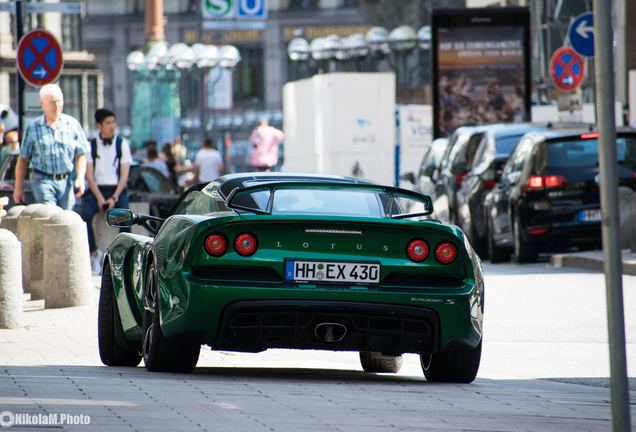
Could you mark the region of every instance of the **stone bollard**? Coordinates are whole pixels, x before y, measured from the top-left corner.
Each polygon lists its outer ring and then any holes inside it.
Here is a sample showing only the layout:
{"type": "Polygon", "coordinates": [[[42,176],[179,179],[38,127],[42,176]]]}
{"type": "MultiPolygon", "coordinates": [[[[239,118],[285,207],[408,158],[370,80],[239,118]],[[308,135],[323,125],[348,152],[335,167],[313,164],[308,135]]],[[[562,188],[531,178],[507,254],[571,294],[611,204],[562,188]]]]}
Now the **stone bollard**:
{"type": "Polygon", "coordinates": [[[47,308],[56,308],[86,305],[92,300],[93,288],[86,225],[79,215],[72,211],[64,210],[52,216],[43,227],[47,234],[43,240],[44,258],[43,262],[44,286],[44,300],[47,308]]]}
{"type": "Polygon", "coordinates": [[[45,287],[43,281],[43,257],[44,225],[49,223],[49,218],[63,211],[63,209],[54,205],[47,205],[34,211],[31,217],[31,232],[29,238],[31,243],[29,259],[30,264],[28,284],[24,287],[27,292],[31,293],[32,297],[36,299],[40,299],[44,298],[44,293],[45,287]]]}
{"type": "Polygon", "coordinates": [[[5,209],[4,211],[4,207],[8,206],[9,202],[9,201],[8,197],[0,197],[0,224],[2,219],[7,213],[5,209]]]}
{"type": "Polygon", "coordinates": [[[10,231],[17,236],[18,224],[18,218],[22,212],[27,206],[21,205],[17,205],[10,208],[9,209],[6,216],[2,218],[2,220],[0,224],[0,228],[6,229],[10,231]]]}
{"type": "Polygon", "coordinates": [[[31,225],[31,219],[34,213],[39,209],[45,208],[46,204],[32,204],[25,207],[18,217],[17,224],[17,235],[18,239],[21,243],[22,255],[22,283],[24,290],[28,292],[28,285],[30,278],[30,272],[31,264],[30,257],[32,244],[31,239],[32,228],[31,225]]]}
{"type": "Polygon", "coordinates": [[[0,329],[11,329],[21,327],[22,323],[23,303],[23,292],[22,288],[20,243],[14,234],[9,231],[4,229],[0,229],[0,329]]]}

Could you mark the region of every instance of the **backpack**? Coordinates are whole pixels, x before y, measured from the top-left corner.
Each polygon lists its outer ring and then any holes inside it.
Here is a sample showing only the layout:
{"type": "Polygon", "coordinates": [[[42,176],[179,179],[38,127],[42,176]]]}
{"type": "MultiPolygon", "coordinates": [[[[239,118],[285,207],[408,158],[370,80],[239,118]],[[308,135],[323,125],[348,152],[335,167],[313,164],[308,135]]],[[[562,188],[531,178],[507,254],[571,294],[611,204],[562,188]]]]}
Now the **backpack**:
{"type": "MultiPolygon", "coordinates": [[[[115,163],[117,163],[117,175],[119,178],[120,172],[120,162],[122,150],[122,144],[123,140],[118,134],[115,138],[116,154],[115,163]]],[[[93,162],[93,176],[95,172],[95,167],[96,161],[99,157],[97,150],[97,138],[93,138],[90,142],[91,148],[91,154],[93,162]]]]}

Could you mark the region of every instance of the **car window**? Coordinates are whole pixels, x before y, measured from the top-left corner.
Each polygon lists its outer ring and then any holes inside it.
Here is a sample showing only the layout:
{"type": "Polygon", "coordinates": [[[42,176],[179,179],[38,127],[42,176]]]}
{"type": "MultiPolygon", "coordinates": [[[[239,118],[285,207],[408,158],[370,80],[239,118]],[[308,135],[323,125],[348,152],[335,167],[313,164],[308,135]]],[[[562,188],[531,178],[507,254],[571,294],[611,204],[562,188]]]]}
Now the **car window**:
{"type": "MultiPolygon", "coordinates": [[[[546,146],[546,163],[548,168],[559,168],[586,167],[598,165],[598,141],[595,139],[586,139],[584,140],[573,140],[558,142],[549,142],[546,146]]],[[[617,161],[628,164],[636,164],[636,138],[630,137],[619,137],[616,142],[617,144],[617,161]]]]}
{"type": "Polygon", "coordinates": [[[480,132],[472,135],[454,152],[454,158],[452,159],[451,172],[457,172],[466,171],[470,165],[475,155],[477,149],[483,136],[480,132]]]}
{"type": "Polygon", "coordinates": [[[513,152],[523,135],[515,135],[509,136],[499,137],[495,138],[495,150],[497,155],[504,156],[510,155],[513,152]]]}
{"type": "Polygon", "coordinates": [[[480,169],[482,164],[487,164],[490,159],[489,154],[489,145],[492,141],[492,138],[486,135],[482,139],[475,153],[472,165],[472,169],[480,169]]]}
{"type": "Polygon", "coordinates": [[[207,214],[215,212],[230,211],[225,204],[225,200],[218,195],[218,182],[211,182],[202,189],[192,188],[183,196],[172,213],[173,214],[207,214]]]}
{"type": "Polygon", "coordinates": [[[468,140],[470,135],[465,132],[458,132],[456,131],[453,135],[449,141],[448,147],[445,150],[441,162],[440,167],[443,169],[449,169],[453,161],[456,156],[458,151],[468,140]]]}
{"type": "MultiPolygon", "coordinates": [[[[15,168],[17,164],[18,155],[6,155],[2,162],[2,166],[0,168],[0,180],[9,181],[15,179],[15,168]]],[[[27,169],[25,175],[25,179],[29,180],[30,176],[30,169],[27,169]]]]}

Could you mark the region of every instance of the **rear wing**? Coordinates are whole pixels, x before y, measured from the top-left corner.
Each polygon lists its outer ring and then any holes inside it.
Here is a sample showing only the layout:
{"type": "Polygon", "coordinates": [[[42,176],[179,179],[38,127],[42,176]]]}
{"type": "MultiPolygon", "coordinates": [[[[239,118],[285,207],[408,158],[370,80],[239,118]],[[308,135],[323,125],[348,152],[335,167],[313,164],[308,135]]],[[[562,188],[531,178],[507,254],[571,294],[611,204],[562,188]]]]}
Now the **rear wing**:
{"type": "Polygon", "coordinates": [[[277,190],[300,189],[341,190],[361,190],[383,194],[382,198],[386,200],[385,209],[385,217],[397,219],[431,215],[433,211],[432,201],[430,197],[413,191],[395,187],[364,183],[293,181],[280,181],[233,189],[226,198],[226,205],[230,208],[258,214],[272,214],[274,199],[277,190]],[[254,193],[264,191],[270,192],[265,208],[260,207],[253,198],[252,205],[245,204],[254,193]],[[410,200],[421,205],[421,210],[413,212],[405,211],[399,202],[406,200],[410,200]]]}

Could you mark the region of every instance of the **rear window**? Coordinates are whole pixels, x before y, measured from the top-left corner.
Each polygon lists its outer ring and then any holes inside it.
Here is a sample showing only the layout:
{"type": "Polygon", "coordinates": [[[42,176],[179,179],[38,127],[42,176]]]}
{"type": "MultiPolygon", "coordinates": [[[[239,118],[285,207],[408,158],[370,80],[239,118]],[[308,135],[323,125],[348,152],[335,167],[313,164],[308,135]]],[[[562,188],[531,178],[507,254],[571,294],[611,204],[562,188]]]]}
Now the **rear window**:
{"type": "Polygon", "coordinates": [[[523,135],[515,135],[511,136],[499,137],[495,139],[495,151],[497,155],[503,155],[501,156],[509,155],[513,152],[520,140],[523,135]]]}
{"type": "MultiPolygon", "coordinates": [[[[377,193],[368,191],[297,189],[282,189],[276,191],[274,195],[272,214],[294,214],[299,215],[304,214],[325,215],[360,216],[379,217],[383,216],[382,204],[377,193]]],[[[260,209],[265,210],[269,199],[270,191],[260,191],[250,194],[260,209]]]]}
{"type": "MultiPolygon", "coordinates": [[[[547,163],[549,167],[558,168],[564,168],[594,166],[598,164],[598,142],[595,138],[594,139],[581,140],[557,142],[550,142],[547,146],[547,163]]],[[[636,164],[636,137],[619,137],[617,140],[617,159],[619,163],[636,164]]]]}

